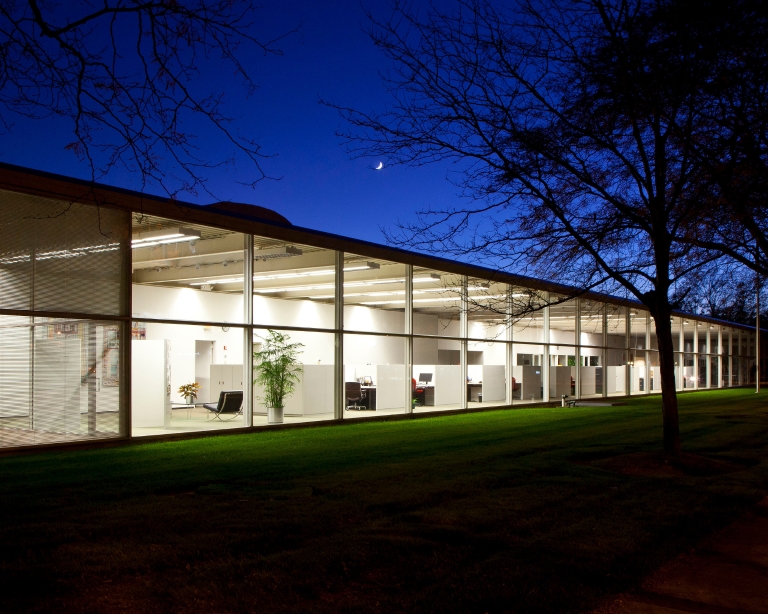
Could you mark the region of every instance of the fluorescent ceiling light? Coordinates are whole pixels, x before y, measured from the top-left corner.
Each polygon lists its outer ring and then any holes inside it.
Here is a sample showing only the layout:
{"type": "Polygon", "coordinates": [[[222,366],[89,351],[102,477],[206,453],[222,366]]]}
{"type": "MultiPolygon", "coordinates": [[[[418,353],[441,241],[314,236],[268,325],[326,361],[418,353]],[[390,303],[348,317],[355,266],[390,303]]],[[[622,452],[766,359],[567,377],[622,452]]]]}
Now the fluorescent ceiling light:
{"type": "Polygon", "coordinates": [[[243,276],[238,278],[233,278],[225,279],[221,278],[217,279],[210,279],[205,281],[191,282],[190,285],[192,286],[213,285],[237,283],[242,283],[244,280],[243,276]]]}
{"type": "Polygon", "coordinates": [[[134,235],[131,244],[133,249],[187,241],[195,241],[201,238],[200,231],[188,228],[180,227],[145,232],[134,235]]]}
{"type": "Polygon", "coordinates": [[[331,269],[329,270],[323,270],[302,272],[273,274],[267,275],[253,275],[253,281],[265,281],[298,278],[316,276],[331,275],[335,273],[335,271],[331,269]]]}
{"type": "MultiPolygon", "coordinates": [[[[35,253],[35,261],[43,261],[53,259],[62,259],[79,257],[91,254],[115,251],[120,250],[120,243],[109,243],[111,244],[96,245],[49,251],[35,253]]],[[[31,262],[31,254],[21,254],[5,258],[0,258],[0,264],[14,264],[27,262],[31,262]]]]}
{"type": "MultiPolygon", "coordinates": [[[[321,269],[323,270],[288,273],[278,273],[266,275],[254,275],[253,281],[265,281],[285,279],[292,279],[313,276],[333,275],[336,272],[332,269],[321,269]]],[[[405,278],[390,278],[388,279],[372,280],[367,283],[405,283],[405,278]]],[[[425,276],[427,277],[413,277],[413,283],[429,282],[433,282],[440,277],[425,276]]],[[[344,271],[357,270],[365,270],[371,268],[379,268],[375,263],[369,263],[377,266],[371,267],[366,266],[358,268],[356,267],[351,269],[345,268],[344,271]]]]}
{"type": "Polygon", "coordinates": [[[377,263],[368,261],[370,262],[358,265],[354,264],[347,267],[344,267],[343,271],[347,272],[351,271],[366,270],[376,269],[380,269],[380,265],[377,263]]]}
{"type": "MultiPolygon", "coordinates": [[[[426,303],[443,302],[460,301],[462,297],[458,296],[453,297],[428,298],[420,299],[413,299],[413,303],[426,303]]],[[[404,304],[406,300],[393,300],[391,301],[367,301],[361,304],[371,305],[394,304],[404,304]]],[[[498,298],[505,295],[491,295],[493,296],[477,297],[478,296],[468,297],[469,299],[488,298],[498,298]]]]}
{"type": "Polygon", "coordinates": [[[287,246],[283,247],[270,249],[258,250],[254,251],[254,260],[260,260],[265,261],[269,259],[285,258],[288,257],[299,256],[303,254],[303,250],[300,249],[293,246],[287,246]]]}

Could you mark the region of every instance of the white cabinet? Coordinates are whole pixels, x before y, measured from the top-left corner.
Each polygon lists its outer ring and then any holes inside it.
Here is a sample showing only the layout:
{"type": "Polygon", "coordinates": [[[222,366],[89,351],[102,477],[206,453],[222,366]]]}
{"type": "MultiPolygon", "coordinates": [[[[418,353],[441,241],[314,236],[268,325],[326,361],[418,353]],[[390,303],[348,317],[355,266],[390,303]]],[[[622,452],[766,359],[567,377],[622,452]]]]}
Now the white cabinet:
{"type": "Polygon", "coordinates": [[[221,391],[236,390],[244,391],[243,384],[243,364],[212,364],[210,367],[210,402],[214,403],[218,402],[221,391]]]}
{"type": "MultiPolygon", "coordinates": [[[[333,414],[334,385],[333,380],[333,365],[313,365],[303,365],[298,373],[299,380],[296,384],[294,393],[285,399],[285,414],[290,415],[333,414]]],[[[264,412],[263,405],[258,406],[259,401],[255,399],[255,411],[264,412]]],[[[263,397],[263,392],[259,390],[254,397],[263,397]]]]}

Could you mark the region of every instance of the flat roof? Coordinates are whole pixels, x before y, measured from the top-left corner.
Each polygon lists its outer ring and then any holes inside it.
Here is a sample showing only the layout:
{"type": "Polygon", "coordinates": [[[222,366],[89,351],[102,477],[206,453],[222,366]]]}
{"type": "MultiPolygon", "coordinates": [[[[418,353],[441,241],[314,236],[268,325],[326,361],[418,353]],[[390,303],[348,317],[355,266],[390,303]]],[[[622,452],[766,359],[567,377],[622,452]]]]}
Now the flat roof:
{"type": "MultiPolygon", "coordinates": [[[[586,291],[575,287],[448,259],[293,225],[287,220],[283,223],[275,221],[282,217],[279,213],[255,205],[254,211],[273,213],[259,217],[244,214],[241,208],[221,208],[210,205],[198,205],[170,198],[166,198],[0,162],[0,189],[74,203],[90,204],[152,215],[189,223],[207,225],[237,232],[257,235],[370,257],[439,270],[454,274],[480,278],[568,296],[580,297],[606,303],[648,310],[641,302],[592,291],[586,291]]],[[[674,315],[735,328],[754,330],[754,327],[676,310],[674,315]]]]}

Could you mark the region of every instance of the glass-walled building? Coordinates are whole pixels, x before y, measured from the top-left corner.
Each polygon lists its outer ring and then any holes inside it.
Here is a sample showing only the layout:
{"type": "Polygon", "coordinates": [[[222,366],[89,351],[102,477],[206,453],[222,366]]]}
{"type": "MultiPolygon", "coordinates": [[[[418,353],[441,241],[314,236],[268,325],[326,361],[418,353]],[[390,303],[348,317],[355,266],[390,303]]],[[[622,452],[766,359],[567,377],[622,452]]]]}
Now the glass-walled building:
{"type": "MultiPolygon", "coordinates": [[[[658,349],[652,317],[637,304],[595,293],[575,297],[564,287],[296,227],[276,213],[262,208],[230,203],[199,207],[0,165],[0,392],[0,448],[243,429],[261,426],[551,402],[566,396],[584,399],[658,393],[661,389],[658,349]],[[269,394],[257,377],[258,364],[276,334],[295,348],[295,385],[279,412],[267,406],[269,394]]],[[[753,329],[685,314],[672,317],[677,389],[681,391],[744,385],[754,382],[756,341],[753,329]]]]}

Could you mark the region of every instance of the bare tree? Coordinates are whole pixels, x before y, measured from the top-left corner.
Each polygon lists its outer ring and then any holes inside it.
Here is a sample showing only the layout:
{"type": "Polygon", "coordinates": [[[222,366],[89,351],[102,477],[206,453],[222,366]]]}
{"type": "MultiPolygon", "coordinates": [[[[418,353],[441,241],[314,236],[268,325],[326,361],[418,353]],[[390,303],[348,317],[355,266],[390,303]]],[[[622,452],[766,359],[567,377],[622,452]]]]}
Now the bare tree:
{"type": "Polygon", "coordinates": [[[423,18],[398,2],[388,20],[373,19],[372,39],[392,61],[392,71],[383,75],[391,93],[390,106],[380,114],[339,107],[351,128],[343,134],[355,154],[385,156],[398,163],[416,165],[448,160],[457,163],[457,181],[470,199],[465,209],[433,210],[421,223],[405,228],[403,239],[413,246],[501,264],[513,272],[530,271],[586,289],[598,287],[633,297],[645,305],[654,319],[659,348],[665,451],[673,456],[681,453],[670,316],[685,294],[670,298],[691,272],[718,257],[683,239],[693,229],[712,182],[694,155],[702,91],[711,67],[703,56],[692,58],[679,52],[684,45],[684,15],[673,2],[636,0],[519,1],[504,7],[486,0],[461,0],[454,12],[431,11],[423,18]]]}
{"type": "Polygon", "coordinates": [[[710,68],[703,85],[696,131],[702,136],[694,142],[693,154],[697,162],[705,171],[711,188],[706,194],[697,228],[683,238],[695,245],[719,252],[762,275],[768,274],[768,20],[763,3],[756,0],[736,0],[728,3],[706,0],[702,3],[689,0],[677,0],[687,19],[684,50],[694,61],[700,61],[710,68]]]}
{"type": "Polygon", "coordinates": [[[50,0],[0,0],[0,122],[10,131],[17,116],[36,119],[52,117],[71,123],[73,138],[66,148],[88,163],[94,181],[118,166],[140,174],[143,185],[151,181],[173,196],[181,190],[195,192],[205,186],[204,170],[244,157],[252,165],[255,182],[267,176],[261,166],[265,155],[253,139],[239,133],[225,110],[225,94],[204,82],[200,71],[216,62],[221,72],[240,78],[246,96],[255,90],[251,74],[255,56],[281,53],[275,44],[282,37],[263,41],[254,34],[257,25],[255,9],[249,0],[83,0],[61,3],[50,0]],[[212,158],[213,144],[196,143],[197,131],[208,129],[231,153],[219,159],[212,158]]]}

